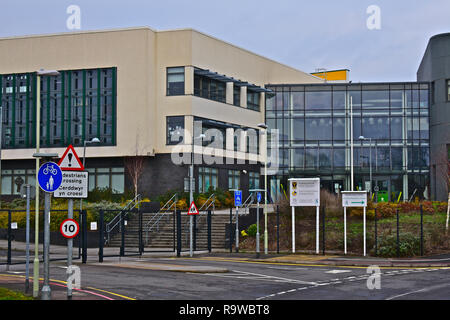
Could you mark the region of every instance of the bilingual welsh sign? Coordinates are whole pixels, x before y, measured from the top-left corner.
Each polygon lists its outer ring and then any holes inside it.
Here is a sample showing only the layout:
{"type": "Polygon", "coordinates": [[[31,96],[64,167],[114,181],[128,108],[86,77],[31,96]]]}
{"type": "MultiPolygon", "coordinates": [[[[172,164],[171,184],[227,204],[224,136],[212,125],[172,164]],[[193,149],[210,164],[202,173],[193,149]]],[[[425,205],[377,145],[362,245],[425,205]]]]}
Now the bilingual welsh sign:
{"type": "Polygon", "coordinates": [[[46,162],[39,168],[38,175],[38,179],[39,185],[43,191],[51,193],[56,191],[60,186],[62,182],[62,172],[60,168],[56,163],[52,162],[46,162]]]}
{"type": "Polygon", "coordinates": [[[290,206],[294,207],[297,206],[320,206],[320,178],[289,178],[290,188],[290,206]]]}
{"type": "Polygon", "coordinates": [[[367,191],[343,191],[341,192],[342,196],[342,206],[345,207],[366,207],[367,205],[367,191]]]}
{"type": "Polygon", "coordinates": [[[79,198],[88,198],[88,172],[82,171],[62,171],[62,181],[61,185],[58,190],[54,191],[54,197],[57,198],[72,198],[70,199],[79,198]]]}

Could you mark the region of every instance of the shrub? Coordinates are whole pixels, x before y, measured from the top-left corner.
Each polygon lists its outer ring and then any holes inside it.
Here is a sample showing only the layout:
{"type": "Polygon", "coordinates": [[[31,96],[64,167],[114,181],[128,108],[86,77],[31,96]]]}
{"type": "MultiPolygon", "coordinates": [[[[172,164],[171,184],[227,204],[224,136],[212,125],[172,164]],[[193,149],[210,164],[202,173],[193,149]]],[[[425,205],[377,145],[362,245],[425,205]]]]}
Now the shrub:
{"type": "MultiPolygon", "coordinates": [[[[400,233],[399,250],[400,257],[408,257],[418,255],[420,254],[420,238],[417,236],[409,232],[405,233],[400,233]]],[[[379,238],[378,251],[378,255],[385,257],[397,257],[397,238],[396,234],[384,234],[379,238]]]]}
{"type": "Polygon", "coordinates": [[[257,232],[257,225],[255,224],[253,224],[249,226],[247,230],[247,234],[252,237],[255,237],[257,232]]]}

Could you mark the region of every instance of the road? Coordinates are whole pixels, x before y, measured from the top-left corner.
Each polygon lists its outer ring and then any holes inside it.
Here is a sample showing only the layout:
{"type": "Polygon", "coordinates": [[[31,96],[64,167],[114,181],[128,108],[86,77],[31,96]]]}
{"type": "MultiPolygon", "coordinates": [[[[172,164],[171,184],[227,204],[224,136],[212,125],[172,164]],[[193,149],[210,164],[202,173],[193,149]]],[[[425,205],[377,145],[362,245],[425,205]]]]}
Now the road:
{"type": "MultiPolygon", "coordinates": [[[[368,273],[367,267],[323,266],[311,264],[283,263],[241,260],[235,257],[202,256],[191,258],[144,258],[132,257],[122,258],[120,262],[118,258],[111,258],[102,264],[94,263],[82,264],[77,263],[81,270],[81,287],[86,291],[95,293],[91,295],[80,292],[74,293],[74,300],[79,294],[83,299],[146,300],[252,300],[257,301],[280,300],[400,300],[413,299],[450,300],[450,268],[381,268],[379,273],[368,273]],[[167,267],[188,268],[183,272],[168,271],[167,267]],[[208,267],[215,271],[210,273],[208,267]]],[[[52,262],[50,272],[53,283],[62,287],[67,279],[65,262],[52,262]]],[[[24,265],[13,265],[6,271],[0,268],[0,275],[23,277],[24,265]]]]}

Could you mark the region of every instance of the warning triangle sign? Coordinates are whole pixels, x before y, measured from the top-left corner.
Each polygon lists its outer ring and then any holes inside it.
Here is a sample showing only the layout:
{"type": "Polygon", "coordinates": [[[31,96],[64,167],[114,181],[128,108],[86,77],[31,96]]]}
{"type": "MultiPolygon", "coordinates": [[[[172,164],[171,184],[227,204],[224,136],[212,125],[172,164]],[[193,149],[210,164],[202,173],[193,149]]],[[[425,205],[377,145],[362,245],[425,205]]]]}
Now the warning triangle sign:
{"type": "Polygon", "coordinates": [[[78,156],[75,151],[72,145],[69,145],[65,151],[63,155],[58,164],[58,166],[62,169],[60,170],[73,171],[83,171],[84,167],[78,156]]]}
{"type": "Polygon", "coordinates": [[[190,206],[188,211],[188,215],[198,215],[199,213],[199,212],[196,206],[195,205],[194,201],[193,201],[190,206]]]}

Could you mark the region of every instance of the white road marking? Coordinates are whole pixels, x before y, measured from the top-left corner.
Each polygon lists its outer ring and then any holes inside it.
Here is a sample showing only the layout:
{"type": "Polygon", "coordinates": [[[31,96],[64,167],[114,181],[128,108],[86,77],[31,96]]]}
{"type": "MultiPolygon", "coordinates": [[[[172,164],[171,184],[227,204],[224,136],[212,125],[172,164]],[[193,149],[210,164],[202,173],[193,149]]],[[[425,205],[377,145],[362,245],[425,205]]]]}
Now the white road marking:
{"type": "Polygon", "coordinates": [[[329,270],[331,271],[327,271],[324,273],[336,274],[340,273],[344,273],[351,272],[351,270],[329,270]]]}

